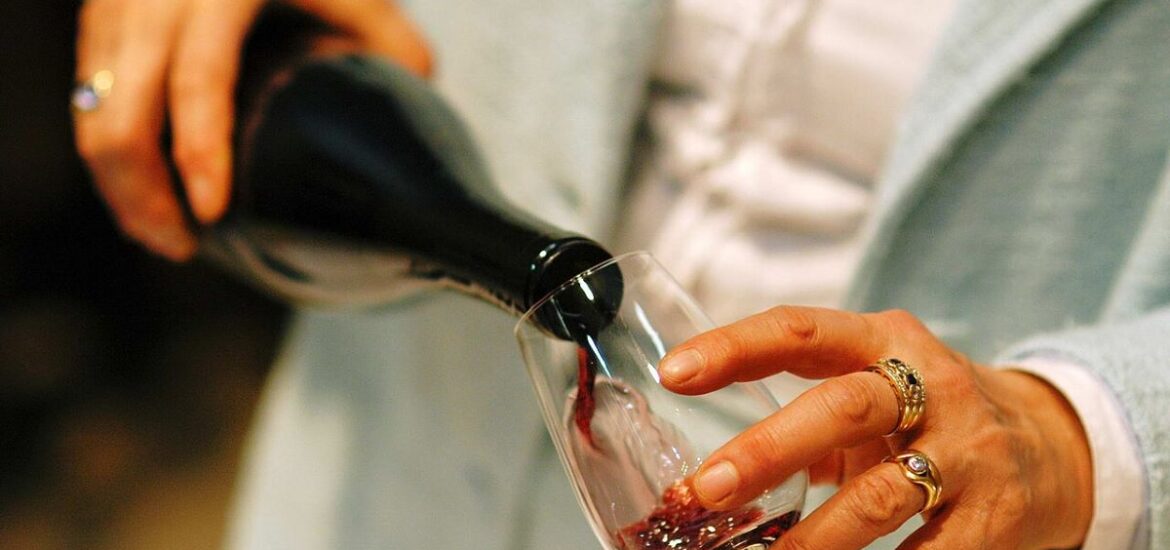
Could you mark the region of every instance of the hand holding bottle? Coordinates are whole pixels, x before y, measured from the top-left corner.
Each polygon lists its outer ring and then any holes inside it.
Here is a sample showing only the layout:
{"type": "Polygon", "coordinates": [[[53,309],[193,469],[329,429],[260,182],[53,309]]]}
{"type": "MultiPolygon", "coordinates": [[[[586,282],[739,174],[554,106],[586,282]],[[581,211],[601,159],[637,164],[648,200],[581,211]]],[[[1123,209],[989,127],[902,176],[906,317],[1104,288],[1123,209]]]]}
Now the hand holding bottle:
{"type": "MultiPolygon", "coordinates": [[[[174,260],[188,259],[196,249],[195,237],[187,230],[168,170],[166,156],[172,156],[194,214],[204,224],[217,220],[226,209],[230,193],[232,161],[231,139],[234,121],[234,95],[241,49],[249,29],[266,1],[259,0],[87,0],[81,10],[77,43],[77,81],[86,84],[74,95],[75,139],[97,187],[123,231],[151,250],[174,260]],[[171,151],[163,151],[162,139],[165,123],[169,123],[172,136],[171,151]]],[[[430,54],[419,33],[395,5],[385,0],[296,0],[289,3],[317,17],[352,38],[359,47],[386,56],[419,74],[430,73],[430,54]]]]}

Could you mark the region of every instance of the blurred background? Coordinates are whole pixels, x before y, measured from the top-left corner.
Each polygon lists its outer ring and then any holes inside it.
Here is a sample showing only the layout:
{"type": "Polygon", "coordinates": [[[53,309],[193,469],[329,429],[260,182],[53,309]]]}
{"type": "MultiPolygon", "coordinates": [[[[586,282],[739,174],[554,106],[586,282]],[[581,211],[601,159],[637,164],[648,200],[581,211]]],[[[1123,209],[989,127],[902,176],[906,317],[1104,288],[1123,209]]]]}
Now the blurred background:
{"type": "Polygon", "coordinates": [[[0,549],[216,548],[221,538],[245,432],[287,313],[280,305],[245,288],[205,264],[175,265],[150,256],[121,238],[90,185],[72,146],[67,95],[71,86],[76,2],[0,1],[0,200],[0,549]]]}

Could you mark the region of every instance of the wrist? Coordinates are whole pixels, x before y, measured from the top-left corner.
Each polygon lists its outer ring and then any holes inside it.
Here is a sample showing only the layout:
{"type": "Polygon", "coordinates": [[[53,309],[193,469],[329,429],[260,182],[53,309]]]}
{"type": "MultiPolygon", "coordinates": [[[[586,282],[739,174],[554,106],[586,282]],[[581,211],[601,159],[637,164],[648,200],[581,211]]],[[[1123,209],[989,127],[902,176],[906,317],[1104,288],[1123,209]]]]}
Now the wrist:
{"type": "Polygon", "coordinates": [[[1087,435],[1075,410],[1059,390],[1041,378],[1020,371],[1000,371],[1005,376],[1011,378],[1009,386],[1014,389],[1015,401],[1023,418],[1024,427],[1036,452],[1030,463],[1032,471],[1026,474],[1037,482],[1034,506],[1038,521],[1032,534],[1037,545],[1049,548],[1071,548],[1080,546],[1085,539],[1093,514],[1093,481],[1092,460],[1087,435]]]}

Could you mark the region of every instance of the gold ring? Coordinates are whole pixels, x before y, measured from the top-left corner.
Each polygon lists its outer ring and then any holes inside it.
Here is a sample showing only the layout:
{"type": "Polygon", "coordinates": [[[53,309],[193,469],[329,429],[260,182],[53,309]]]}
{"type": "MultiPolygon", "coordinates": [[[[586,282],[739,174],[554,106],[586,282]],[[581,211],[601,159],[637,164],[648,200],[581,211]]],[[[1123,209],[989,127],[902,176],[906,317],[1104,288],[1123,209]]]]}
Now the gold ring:
{"type": "Polygon", "coordinates": [[[70,104],[76,112],[87,113],[95,111],[100,107],[104,99],[110,94],[114,81],[114,76],[111,70],[101,70],[94,74],[90,79],[76,84],[70,95],[70,104]]]}
{"type": "Polygon", "coordinates": [[[926,396],[925,384],[922,376],[917,370],[896,358],[884,358],[865,369],[879,374],[886,378],[895,393],[899,408],[898,420],[893,429],[886,436],[905,432],[915,427],[920,420],[924,412],[926,396]]]}
{"type": "Polygon", "coordinates": [[[909,448],[907,451],[896,456],[887,457],[883,462],[889,462],[897,464],[901,469],[904,477],[912,483],[923,488],[926,495],[926,502],[921,512],[928,512],[939,504],[943,488],[940,474],[934,463],[923,453],[909,448]]]}

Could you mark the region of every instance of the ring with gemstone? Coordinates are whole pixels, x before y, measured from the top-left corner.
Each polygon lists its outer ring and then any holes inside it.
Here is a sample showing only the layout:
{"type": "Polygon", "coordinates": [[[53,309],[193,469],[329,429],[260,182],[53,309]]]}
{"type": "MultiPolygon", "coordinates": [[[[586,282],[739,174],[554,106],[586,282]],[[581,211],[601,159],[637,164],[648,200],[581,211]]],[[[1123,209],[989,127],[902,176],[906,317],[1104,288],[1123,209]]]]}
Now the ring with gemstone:
{"type": "Polygon", "coordinates": [[[905,478],[914,484],[923,488],[926,496],[925,504],[921,512],[928,512],[939,504],[943,488],[941,477],[935,464],[924,453],[909,448],[906,452],[895,456],[888,457],[882,462],[890,462],[899,465],[905,478]]]}
{"type": "Polygon", "coordinates": [[[918,371],[901,360],[894,358],[882,358],[865,370],[878,373],[885,378],[893,389],[899,406],[898,419],[894,427],[887,435],[905,432],[915,427],[922,417],[925,408],[926,392],[924,380],[918,371]]]}
{"type": "Polygon", "coordinates": [[[114,81],[114,76],[111,70],[101,70],[94,74],[90,79],[76,84],[71,93],[70,100],[71,105],[76,112],[87,113],[95,111],[100,107],[104,99],[110,94],[114,81]]]}

